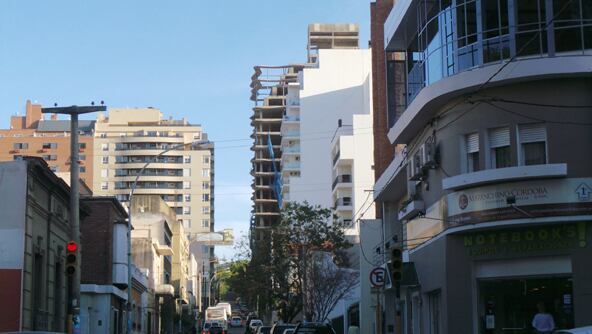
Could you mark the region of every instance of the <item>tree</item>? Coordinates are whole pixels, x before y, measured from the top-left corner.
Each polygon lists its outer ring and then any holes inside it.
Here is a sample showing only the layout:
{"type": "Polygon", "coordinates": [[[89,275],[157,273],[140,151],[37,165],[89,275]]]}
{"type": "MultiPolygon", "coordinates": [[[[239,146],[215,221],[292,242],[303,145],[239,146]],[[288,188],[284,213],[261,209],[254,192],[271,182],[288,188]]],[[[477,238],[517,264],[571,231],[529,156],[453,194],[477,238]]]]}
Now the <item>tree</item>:
{"type": "Polygon", "coordinates": [[[334,308],[340,300],[350,297],[355,286],[359,284],[359,272],[355,270],[338,267],[333,261],[331,254],[324,252],[318,252],[312,255],[311,264],[308,269],[309,282],[307,296],[307,309],[312,310],[313,321],[320,322],[326,321],[329,314],[334,308]]]}
{"type": "MultiPolygon", "coordinates": [[[[327,314],[335,306],[333,302],[325,300],[334,298],[335,293],[340,294],[340,288],[333,292],[334,287],[329,287],[326,280],[315,268],[320,269],[313,259],[313,255],[320,252],[327,254],[337,262],[346,263],[346,257],[343,251],[351,246],[344,234],[345,226],[340,222],[332,218],[331,210],[317,206],[312,206],[306,202],[302,203],[289,202],[282,210],[280,224],[272,231],[272,262],[274,270],[272,277],[274,297],[279,303],[282,320],[288,322],[292,321],[297,314],[303,311],[305,320],[310,320],[328,309],[327,314]],[[312,289],[321,289],[312,297],[307,294],[312,289]],[[311,301],[319,298],[324,300],[313,303],[311,301]],[[327,307],[316,308],[328,303],[327,307]]],[[[347,275],[337,274],[332,279],[345,279],[347,275]]],[[[334,282],[339,286],[348,285],[341,282],[334,282]]]]}

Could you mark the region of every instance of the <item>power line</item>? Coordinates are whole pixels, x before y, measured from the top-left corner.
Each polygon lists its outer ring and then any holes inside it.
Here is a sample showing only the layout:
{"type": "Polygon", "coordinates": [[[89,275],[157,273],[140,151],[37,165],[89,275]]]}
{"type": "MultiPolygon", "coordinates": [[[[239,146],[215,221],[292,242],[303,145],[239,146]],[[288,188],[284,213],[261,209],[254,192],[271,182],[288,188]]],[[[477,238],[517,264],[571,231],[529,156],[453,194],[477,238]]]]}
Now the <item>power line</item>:
{"type": "Polygon", "coordinates": [[[498,105],[492,102],[485,102],[489,105],[502,111],[515,115],[528,119],[536,121],[545,123],[565,125],[584,126],[592,126],[592,123],[581,122],[561,121],[554,121],[527,115],[523,113],[505,108],[498,105]]]}

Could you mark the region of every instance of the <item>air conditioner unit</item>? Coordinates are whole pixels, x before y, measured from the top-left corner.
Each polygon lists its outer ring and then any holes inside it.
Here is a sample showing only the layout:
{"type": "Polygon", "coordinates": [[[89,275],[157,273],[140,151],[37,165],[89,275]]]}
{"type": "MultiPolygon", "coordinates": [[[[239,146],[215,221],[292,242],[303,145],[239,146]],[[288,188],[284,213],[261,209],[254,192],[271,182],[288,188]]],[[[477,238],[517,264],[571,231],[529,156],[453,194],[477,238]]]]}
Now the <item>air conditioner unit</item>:
{"type": "Polygon", "coordinates": [[[412,180],[418,181],[423,179],[424,173],[423,175],[422,165],[423,167],[422,159],[421,148],[420,151],[416,152],[409,163],[410,168],[409,175],[409,179],[412,180]]]}
{"type": "Polygon", "coordinates": [[[431,141],[432,142],[427,142],[422,145],[420,149],[420,151],[422,155],[422,168],[426,169],[435,168],[437,164],[436,161],[435,157],[436,153],[436,147],[435,142],[431,141]]]}

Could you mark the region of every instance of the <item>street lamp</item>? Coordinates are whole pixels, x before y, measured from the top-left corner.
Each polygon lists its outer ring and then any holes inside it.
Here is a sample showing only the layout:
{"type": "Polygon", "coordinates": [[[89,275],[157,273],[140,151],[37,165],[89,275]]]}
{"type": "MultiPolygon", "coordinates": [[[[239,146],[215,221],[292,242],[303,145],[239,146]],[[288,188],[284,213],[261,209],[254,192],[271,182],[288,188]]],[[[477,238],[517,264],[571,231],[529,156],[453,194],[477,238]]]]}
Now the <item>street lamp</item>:
{"type": "Polygon", "coordinates": [[[211,143],[207,140],[200,140],[187,143],[178,144],[164,150],[144,164],[138,173],[131,187],[128,199],[129,207],[128,232],[128,282],[127,311],[128,309],[127,318],[127,333],[130,334],[132,327],[132,315],[133,311],[131,302],[132,296],[132,277],[131,262],[132,264],[131,255],[131,242],[132,220],[132,201],[139,179],[150,164],[156,162],[161,157],[168,152],[182,148],[190,145],[192,148],[196,148],[202,145],[211,143]]]}
{"type": "Polygon", "coordinates": [[[214,281],[217,277],[217,273],[218,272],[214,273],[208,282],[208,307],[211,306],[211,289],[212,281],[214,281]]]}
{"type": "MultiPolygon", "coordinates": [[[[94,106],[94,101],[91,106],[78,106],[74,105],[67,107],[57,107],[57,103],[53,107],[40,109],[42,113],[66,114],[71,116],[70,148],[71,152],[70,159],[70,212],[69,216],[70,222],[70,240],[78,246],[74,253],[80,254],[80,238],[79,205],[79,138],[78,115],[101,111],[105,111],[106,107],[101,100],[101,106],[94,106]]],[[[81,330],[80,325],[80,286],[81,270],[74,270],[72,277],[70,288],[70,293],[71,299],[68,305],[69,314],[72,314],[70,326],[74,334],[79,334],[81,330]]]]}

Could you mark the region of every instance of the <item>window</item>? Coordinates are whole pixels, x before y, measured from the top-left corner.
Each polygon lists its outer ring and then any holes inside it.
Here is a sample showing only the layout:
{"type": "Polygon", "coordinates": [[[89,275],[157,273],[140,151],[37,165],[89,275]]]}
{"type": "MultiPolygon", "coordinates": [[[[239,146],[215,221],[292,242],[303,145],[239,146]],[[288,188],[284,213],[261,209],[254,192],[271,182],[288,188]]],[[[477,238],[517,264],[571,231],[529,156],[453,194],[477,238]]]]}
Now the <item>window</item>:
{"type": "Polygon", "coordinates": [[[467,172],[475,172],[479,170],[479,133],[472,133],[465,136],[466,143],[467,163],[467,172]]]}
{"type": "Polygon", "coordinates": [[[183,222],[183,224],[186,229],[190,229],[191,227],[191,219],[184,219],[183,222]]]}
{"type": "Polygon", "coordinates": [[[184,163],[191,163],[191,156],[184,156],[184,163]]]}
{"type": "Polygon", "coordinates": [[[101,182],[101,190],[108,190],[108,182],[101,182]]]}
{"type": "Polygon", "coordinates": [[[102,156],[102,164],[108,164],[109,162],[109,158],[108,156],[104,156],[103,158],[102,156]]]}
{"type": "Polygon", "coordinates": [[[101,177],[106,178],[108,177],[108,169],[102,169],[101,172],[101,177]]]}
{"type": "Polygon", "coordinates": [[[13,146],[14,149],[28,149],[28,143],[14,143],[13,146]]]}
{"type": "Polygon", "coordinates": [[[527,125],[520,125],[518,134],[520,145],[520,164],[523,165],[547,164],[546,143],[546,128],[541,124],[529,124],[527,125]]]}
{"type": "Polygon", "coordinates": [[[43,143],[42,145],[42,149],[53,149],[57,148],[57,143],[43,143]]]}
{"type": "Polygon", "coordinates": [[[190,202],[191,200],[191,195],[189,194],[185,194],[184,197],[184,201],[186,202],[190,202]]]}
{"type": "Polygon", "coordinates": [[[209,177],[210,173],[210,169],[206,168],[202,169],[202,176],[205,177],[209,177]]]}
{"type": "Polygon", "coordinates": [[[490,130],[489,135],[489,147],[491,151],[491,168],[503,168],[511,166],[511,156],[510,139],[510,135],[509,128],[505,127],[490,130]]]}
{"type": "Polygon", "coordinates": [[[210,195],[208,194],[202,194],[202,202],[209,202],[210,200],[210,195]]]}
{"type": "Polygon", "coordinates": [[[152,137],[154,137],[158,136],[157,131],[148,131],[147,134],[147,136],[152,137]]]}
{"type": "Polygon", "coordinates": [[[128,135],[125,133],[120,133],[119,136],[121,137],[125,137],[128,135]]]}
{"type": "Polygon", "coordinates": [[[207,228],[210,226],[210,222],[209,219],[202,219],[202,227],[207,228]]]}
{"type": "Polygon", "coordinates": [[[202,189],[206,190],[209,189],[210,189],[210,182],[206,181],[202,182],[202,189]]]}
{"type": "Polygon", "coordinates": [[[208,156],[204,156],[203,155],[202,160],[204,164],[209,164],[210,162],[210,157],[208,156]]]}
{"type": "Polygon", "coordinates": [[[86,167],[84,166],[80,166],[79,169],[80,173],[85,173],[86,171],[86,167]]]}
{"type": "Polygon", "coordinates": [[[79,143],[79,149],[86,149],[86,143],[79,143]]]}
{"type": "Polygon", "coordinates": [[[190,181],[183,181],[183,189],[189,189],[191,188],[191,184],[190,181]]]}
{"type": "Polygon", "coordinates": [[[50,166],[50,170],[55,173],[55,172],[59,172],[59,166],[50,166]]]}
{"type": "Polygon", "coordinates": [[[81,161],[85,161],[86,159],[86,155],[79,155],[79,160],[81,161]]]}
{"type": "Polygon", "coordinates": [[[209,206],[206,206],[202,207],[202,213],[205,214],[209,214],[210,212],[210,208],[209,206]]]}
{"type": "Polygon", "coordinates": [[[186,177],[190,177],[191,175],[191,170],[189,169],[183,169],[183,176],[186,177]]]}
{"type": "Polygon", "coordinates": [[[57,160],[57,155],[43,155],[42,158],[47,161],[53,161],[57,160]]]}
{"type": "Polygon", "coordinates": [[[198,131],[198,133],[196,133],[193,135],[193,139],[196,140],[197,140],[201,139],[201,135],[198,131]]]}
{"type": "Polygon", "coordinates": [[[13,160],[22,160],[23,156],[21,155],[14,155],[13,158],[13,160]]]}
{"type": "Polygon", "coordinates": [[[101,145],[102,151],[108,151],[109,149],[109,145],[108,143],[104,143],[102,144],[101,145]]]}
{"type": "Polygon", "coordinates": [[[191,207],[184,206],[183,209],[183,214],[191,214],[191,207]]]}
{"type": "Polygon", "coordinates": [[[106,138],[107,136],[107,134],[105,133],[100,133],[99,136],[101,138],[106,138]]]}

